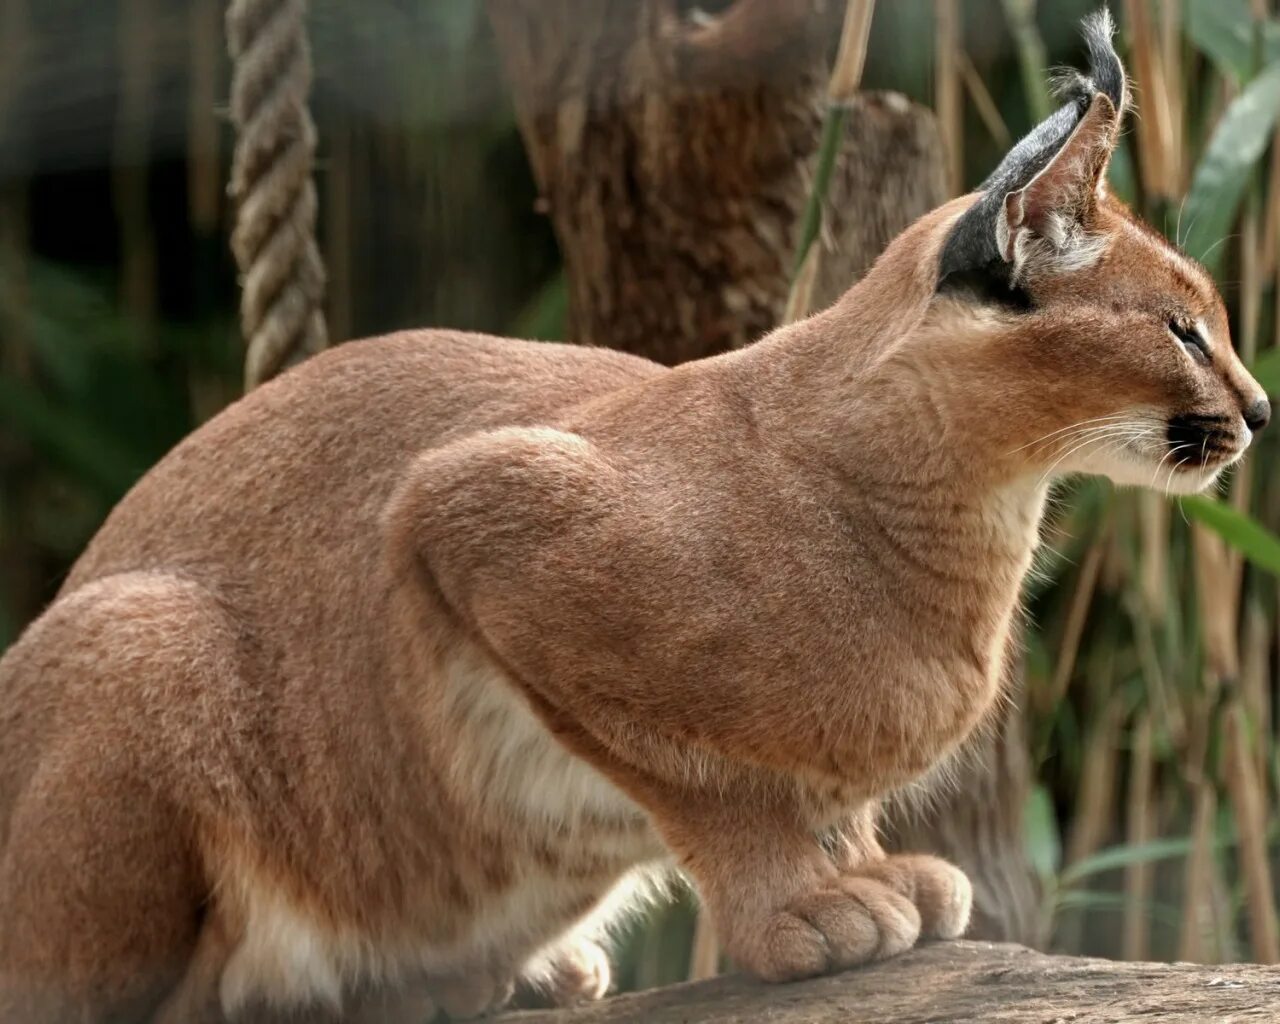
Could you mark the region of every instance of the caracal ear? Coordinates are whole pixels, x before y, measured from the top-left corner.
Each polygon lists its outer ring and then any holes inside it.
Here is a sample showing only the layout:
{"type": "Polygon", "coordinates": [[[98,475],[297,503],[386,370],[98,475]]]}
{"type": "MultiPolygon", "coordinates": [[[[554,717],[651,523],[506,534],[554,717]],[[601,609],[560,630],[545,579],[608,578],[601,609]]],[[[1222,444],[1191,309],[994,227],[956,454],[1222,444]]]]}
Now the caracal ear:
{"type": "Polygon", "coordinates": [[[1060,270],[1087,265],[1097,253],[1097,244],[1089,234],[1099,194],[1099,185],[1110,158],[1114,143],[1117,112],[1107,95],[1096,93],[1082,119],[1048,164],[1023,188],[1007,192],[993,225],[997,251],[1004,262],[1012,265],[1014,278],[1020,277],[1028,264],[1038,257],[1061,264],[1060,270]]]}
{"type": "Polygon", "coordinates": [[[1128,86],[1123,66],[1112,44],[1113,24],[1106,10],[1085,20],[1084,33],[1090,56],[1090,74],[1073,74],[1058,87],[1066,102],[1014,147],[980,189],[981,195],[954,225],[941,251],[939,285],[958,275],[983,274],[1013,286],[1031,271],[1065,271],[1085,266],[1100,254],[1105,242],[1089,232],[1105,171],[1117,140],[1128,100],[1128,86]]]}

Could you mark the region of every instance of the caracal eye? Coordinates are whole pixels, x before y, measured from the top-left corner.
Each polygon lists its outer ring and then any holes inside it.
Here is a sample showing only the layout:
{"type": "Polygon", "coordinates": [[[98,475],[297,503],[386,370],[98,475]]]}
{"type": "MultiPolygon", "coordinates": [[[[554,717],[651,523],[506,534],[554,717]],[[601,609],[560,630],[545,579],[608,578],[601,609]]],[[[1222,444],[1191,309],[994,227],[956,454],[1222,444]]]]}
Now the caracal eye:
{"type": "Polygon", "coordinates": [[[1168,322],[1168,330],[1183,346],[1197,363],[1206,364],[1210,363],[1210,354],[1208,343],[1195,325],[1172,317],[1168,322]]]}

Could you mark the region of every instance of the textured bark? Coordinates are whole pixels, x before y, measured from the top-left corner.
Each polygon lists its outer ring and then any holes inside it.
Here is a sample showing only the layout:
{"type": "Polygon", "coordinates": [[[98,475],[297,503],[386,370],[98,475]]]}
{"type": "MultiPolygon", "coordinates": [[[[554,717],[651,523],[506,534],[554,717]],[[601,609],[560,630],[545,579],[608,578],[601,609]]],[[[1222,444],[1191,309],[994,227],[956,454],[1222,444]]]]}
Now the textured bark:
{"type": "Polygon", "coordinates": [[[841,1024],[891,1021],[897,1024],[1107,1024],[1139,1020],[1153,1024],[1201,1024],[1212,1021],[1271,1023],[1280,1018],[1280,972],[1260,965],[1209,966],[1119,962],[1044,955],[1017,946],[966,942],[936,944],[896,959],[838,975],[790,985],[767,987],[734,976],[616,997],[581,1009],[503,1015],[500,1024],[749,1024],[841,1024]]]}
{"type": "MultiPolygon", "coordinates": [[[[575,340],[628,350],[671,364],[745,345],[777,325],[785,306],[799,225],[820,137],[830,53],[844,5],[832,0],[742,0],[730,4],[702,3],[716,15],[688,14],[694,5],[670,0],[488,0],[488,10],[536,180],[564,254],[570,301],[570,334],[575,340]]],[[[895,94],[863,93],[850,110],[820,240],[825,249],[814,291],[815,308],[826,305],[851,286],[898,231],[945,198],[945,164],[933,114],[895,94]]],[[[891,843],[943,853],[969,872],[978,895],[975,936],[1034,942],[1036,895],[1022,849],[1021,816],[1030,778],[1017,716],[977,745],[956,786],[921,815],[892,811],[891,843]]]]}
{"type": "MultiPolygon", "coordinates": [[[[714,19],[685,17],[674,0],[489,0],[490,18],[512,89],[533,172],[564,253],[570,298],[571,334],[575,339],[638,352],[670,364],[749,343],[776,325],[786,300],[795,236],[820,132],[829,43],[835,37],[840,5],[813,0],[739,0],[714,19]]],[[[823,294],[833,299],[902,226],[937,203],[943,189],[937,131],[929,114],[898,97],[862,96],[849,119],[848,140],[835,185],[827,237],[839,251],[823,279],[840,281],[823,294]]]]}

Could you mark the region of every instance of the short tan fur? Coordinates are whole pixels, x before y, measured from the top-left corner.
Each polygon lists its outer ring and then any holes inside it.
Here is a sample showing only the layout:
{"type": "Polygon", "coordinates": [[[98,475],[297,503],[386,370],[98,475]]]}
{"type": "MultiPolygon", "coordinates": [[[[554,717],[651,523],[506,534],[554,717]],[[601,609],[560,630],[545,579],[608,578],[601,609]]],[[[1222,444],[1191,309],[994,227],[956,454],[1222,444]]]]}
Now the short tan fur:
{"type": "Polygon", "coordinates": [[[1048,486],[1063,473],[1085,472],[1183,493],[1205,488],[1268,418],[1261,392],[1232,351],[1224,306],[1207,274],[1132,217],[1102,183],[1128,97],[1105,18],[1089,26],[1096,67],[1032,141],[1016,150],[983,190],[945,205],[907,229],[837,305],[732,354],[671,369],[608,351],[425,330],[340,346],[248,395],[177,446],[116,508],[51,606],[0,661],[0,1021],[255,1021],[293,1012],[337,1018],[422,1019],[429,1000],[459,1016],[498,1006],[518,980],[569,1003],[607,989],[606,928],[675,865],[692,879],[731,957],[762,978],[779,981],[847,967],[966,929],[971,891],[961,872],[931,856],[886,856],[875,839],[877,803],[936,771],[991,712],[1048,486]]]}

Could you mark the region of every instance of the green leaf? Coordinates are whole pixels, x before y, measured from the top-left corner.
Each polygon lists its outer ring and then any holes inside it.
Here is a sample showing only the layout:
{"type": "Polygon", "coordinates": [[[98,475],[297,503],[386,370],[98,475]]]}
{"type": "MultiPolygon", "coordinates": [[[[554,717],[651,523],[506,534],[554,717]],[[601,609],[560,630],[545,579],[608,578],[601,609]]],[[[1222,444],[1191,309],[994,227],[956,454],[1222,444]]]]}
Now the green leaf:
{"type": "Polygon", "coordinates": [[[1280,112],[1280,61],[1267,66],[1230,104],[1215,128],[1204,154],[1196,168],[1183,212],[1183,222],[1188,225],[1183,248],[1213,272],[1222,258],[1223,240],[1231,230],[1246,190],[1252,169],[1264,152],[1280,112]]]}
{"type": "Polygon", "coordinates": [[[1251,368],[1251,372],[1257,381],[1269,395],[1280,396],[1280,348],[1275,348],[1267,351],[1258,357],[1251,368]]]}
{"type": "MultiPolygon", "coordinates": [[[[1129,898],[1122,893],[1088,890],[1069,890],[1057,893],[1054,902],[1056,911],[1075,909],[1084,910],[1102,910],[1123,911],[1129,904],[1129,898]]],[[[1158,901],[1139,901],[1138,905],[1153,919],[1163,924],[1177,927],[1182,918],[1178,908],[1167,903],[1158,901]]]]}
{"type": "Polygon", "coordinates": [[[1089,876],[1139,863],[1144,863],[1186,856],[1192,848],[1192,842],[1188,837],[1155,840],[1147,843],[1116,846],[1107,848],[1077,862],[1063,871],[1059,881],[1062,888],[1066,888],[1089,876]]]}
{"type": "Polygon", "coordinates": [[[1280,538],[1248,515],[1223,502],[1201,495],[1192,495],[1179,500],[1184,512],[1209,527],[1254,564],[1280,576],[1280,538]]]}
{"type": "Polygon", "coordinates": [[[1050,879],[1056,874],[1061,858],[1060,831],[1051,799],[1045,786],[1036,786],[1028,796],[1024,814],[1024,845],[1030,863],[1042,879],[1050,879]]]}
{"type": "MultiPolygon", "coordinates": [[[[1186,11],[1187,34],[1196,47],[1208,56],[1222,73],[1229,75],[1239,82],[1247,81],[1254,69],[1254,23],[1249,0],[1188,0],[1186,11]]],[[[1263,25],[1263,61],[1268,62],[1280,58],[1280,23],[1268,18],[1263,25]]]]}

